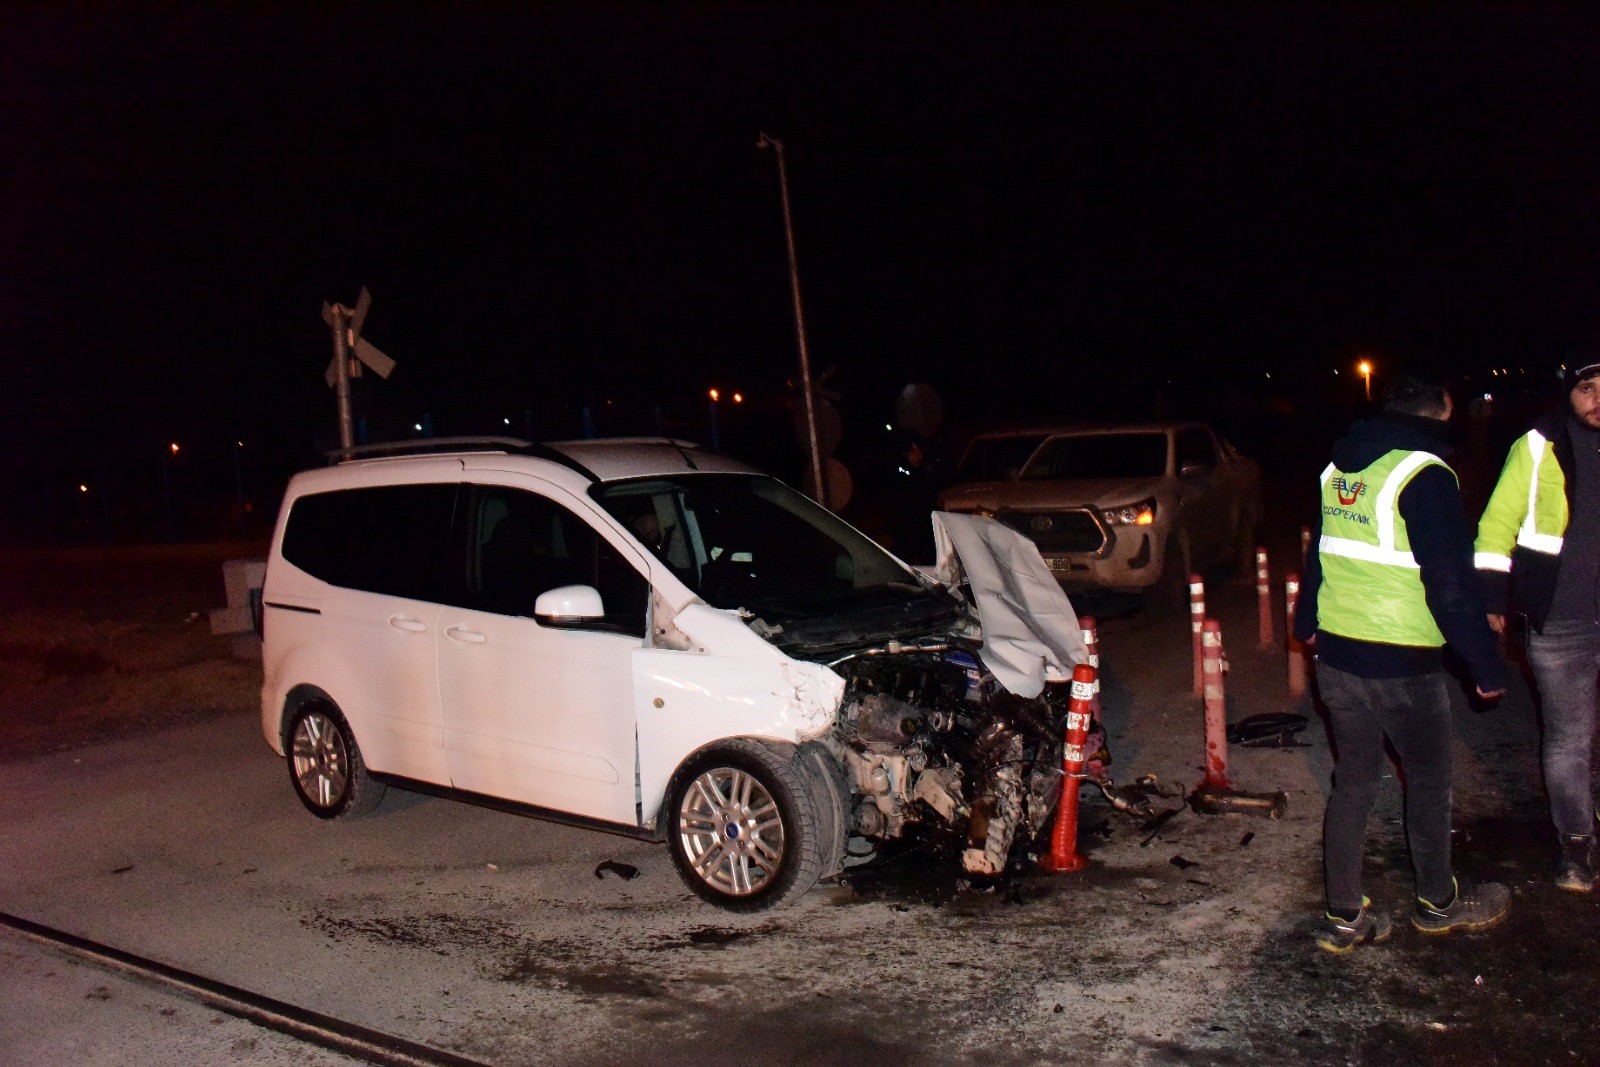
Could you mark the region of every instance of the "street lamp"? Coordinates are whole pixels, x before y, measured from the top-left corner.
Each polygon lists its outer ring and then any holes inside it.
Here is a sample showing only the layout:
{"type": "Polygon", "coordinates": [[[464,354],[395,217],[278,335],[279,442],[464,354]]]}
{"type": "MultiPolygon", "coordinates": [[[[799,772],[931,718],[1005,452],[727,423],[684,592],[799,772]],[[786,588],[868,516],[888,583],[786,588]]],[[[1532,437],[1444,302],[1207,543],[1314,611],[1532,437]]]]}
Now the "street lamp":
{"type": "Polygon", "coordinates": [[[1364,380],[1365,392],[1365,398],[1369,403],[1372,399],[1371,386],[1372,365],[1368,360],[1363,360],[1358,363],[1357,370],[1364,380]]]}
{"type": "Polygon", "coordinates": [[[762,132],[758,138],[757,149],[773,149],[777,159],[793,302],[795,315],[804,409],[810,453],[810,464],[817,503],[827,507],[826,488],[823,476],[813,389],[804,325],[783,142],[762,132]]]}

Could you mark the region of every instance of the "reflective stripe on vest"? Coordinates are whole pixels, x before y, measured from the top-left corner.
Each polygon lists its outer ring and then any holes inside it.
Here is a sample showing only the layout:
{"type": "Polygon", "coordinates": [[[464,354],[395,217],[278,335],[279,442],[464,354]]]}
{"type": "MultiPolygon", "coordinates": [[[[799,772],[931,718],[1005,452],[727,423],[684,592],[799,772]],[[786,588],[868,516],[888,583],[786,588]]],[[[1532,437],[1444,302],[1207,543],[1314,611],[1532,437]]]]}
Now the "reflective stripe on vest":
{"type": "MultiPolygon", "coordinates": [[[[1539,472],[1547,450],[1547,440],[1537,430],[1531,430],[1526,436],[1531,457],[1532,467],[1529,480],[1528,505],[1524,521],[1517,535],[1516,542],[1519,546],[1550,555],[1557,555],[1561,552],[1564,541],[1563,536],[1538,532],[1536,524],[1539,477],[1539,472]]],[[[1510,570],[1508,560],[1505,569],[1510,570]]]]}
{"type": "Polygon", "coordinates": [[[1398,496],[1421,469],[1434,463],[1449,468],[1436,454],[1397,449],[1385,454],[1353,477],[1330,465],[1322,475],[1323,534],[1318,543],[1323,582],[1317,601],[1318,629],[1363,641],[1418,647],[1440,647],[1445,641],[1428,608],[1419,565],[1411,551],[1404,518],[1398,511],[1398,496]],[[1363,499],[1369,485],[1375,492],[1363,499]]]}
{"type": "MultiPolygon", "coordinates": [[[[1319,544],[1320,552],[1382,564],[1417,569],[1418,565],[1409,549],[1397,549],[1395,535],[1397,512],[1395,501],[1400,490],[1420,468],[1431,463],[1445,464],[1438,456],[1425,452],[1413,452],[1404,458],[1387,477],[1373,505],[1375,513],[1378,541],[1376,545],[1353,539],[1322,535],[1319,544]]],[[[1322,484],[1325,489],[1336,469],[1331,463],[1323,472],[1322,484]]]]}

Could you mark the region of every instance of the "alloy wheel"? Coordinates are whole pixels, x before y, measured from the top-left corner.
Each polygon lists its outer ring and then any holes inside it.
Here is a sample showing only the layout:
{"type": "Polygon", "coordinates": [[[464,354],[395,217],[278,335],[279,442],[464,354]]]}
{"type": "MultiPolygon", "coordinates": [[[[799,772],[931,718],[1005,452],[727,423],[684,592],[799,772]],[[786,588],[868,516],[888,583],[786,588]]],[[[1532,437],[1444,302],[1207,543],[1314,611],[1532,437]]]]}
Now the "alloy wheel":
{"type": "Polygon", "coordinates": [[[736,767],[714,767],[700,774],[685,790],[678,814],[678,829],[683,849],[693,871],[710,887],[729,896],[747,896],[758,891],[778,874],[785,854],[785,829],[777,801],[755,776],[736,767]]]}

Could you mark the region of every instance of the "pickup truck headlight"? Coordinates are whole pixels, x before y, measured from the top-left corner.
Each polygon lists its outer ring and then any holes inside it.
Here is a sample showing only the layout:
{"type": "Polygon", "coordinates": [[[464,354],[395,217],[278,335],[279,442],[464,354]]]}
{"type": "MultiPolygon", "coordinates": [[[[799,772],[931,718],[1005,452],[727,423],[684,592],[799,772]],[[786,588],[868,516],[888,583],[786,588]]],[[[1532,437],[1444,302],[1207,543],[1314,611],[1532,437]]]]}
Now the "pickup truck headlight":
{"type": "Polygon", "coordinates": [[[1121,507],[1101,510],[1101,516],[1109,526],[1149,526],[1154,523],[1156,508],[1155,499],[1148,499],[1137,503],[1121,507]]]}

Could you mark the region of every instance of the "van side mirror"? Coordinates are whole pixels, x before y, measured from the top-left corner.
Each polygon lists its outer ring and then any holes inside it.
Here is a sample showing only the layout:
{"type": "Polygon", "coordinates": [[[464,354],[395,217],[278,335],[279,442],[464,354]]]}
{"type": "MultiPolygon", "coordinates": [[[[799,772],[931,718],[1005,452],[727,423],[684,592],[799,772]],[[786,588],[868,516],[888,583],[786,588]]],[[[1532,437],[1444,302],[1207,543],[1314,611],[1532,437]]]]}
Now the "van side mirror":
{"type": "Polygon", "coordinates": [[[534,606],[534,618],[542,624],[555,627],[585,627],[604,616],[603,602],[597,589],[587,585],[567,585],[548,590],[538,596],[534,606]]]}

